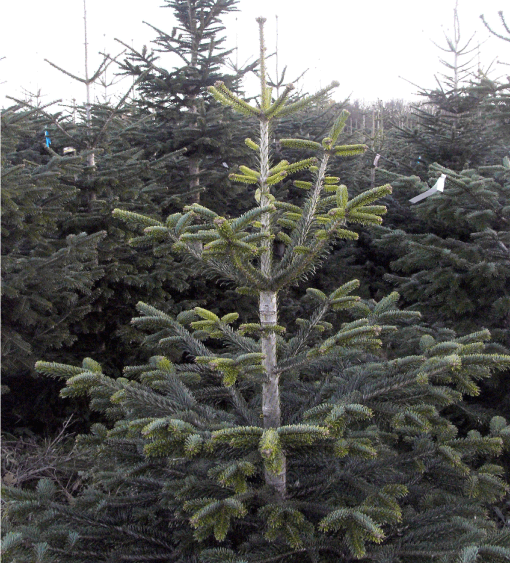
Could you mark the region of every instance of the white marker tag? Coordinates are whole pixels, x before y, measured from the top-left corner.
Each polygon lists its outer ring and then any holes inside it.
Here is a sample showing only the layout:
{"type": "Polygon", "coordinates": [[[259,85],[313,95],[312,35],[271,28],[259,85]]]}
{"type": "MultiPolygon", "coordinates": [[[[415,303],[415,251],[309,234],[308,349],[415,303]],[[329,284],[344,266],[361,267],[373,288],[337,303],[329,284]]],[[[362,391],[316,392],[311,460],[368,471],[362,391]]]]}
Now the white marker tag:
{"type": "Polygon", "coordinates": [[[440,178],[437,181],[435,185],[435,186],[438,191],[443,192],[444,190],[446,175],[444,174],[442,174],[440,178]]]}
{"type": "Polygon", "coordinates": [[[374,167],[377,167],[378,165],[379,160],[381,155],[380,154],[376,154],[373,164],[374,167]]]}
{"type": "Polygon", "coordinates": [[[438,191],[443,192],[445,184],[446,174],[442,174],[440,178],[439,178],[434,186],[428,190],[409,200],[413,204],[418,202],[438,192],[438,191]]]}

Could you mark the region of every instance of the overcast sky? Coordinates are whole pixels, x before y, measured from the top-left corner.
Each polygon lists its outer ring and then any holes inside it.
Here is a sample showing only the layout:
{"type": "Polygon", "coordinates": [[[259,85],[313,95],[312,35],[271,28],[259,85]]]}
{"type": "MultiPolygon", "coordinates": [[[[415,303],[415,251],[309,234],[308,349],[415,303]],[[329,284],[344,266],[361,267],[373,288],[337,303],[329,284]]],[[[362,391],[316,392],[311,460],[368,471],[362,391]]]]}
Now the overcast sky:
{"type": "MultiPolygon", "coordinates": [[[[412,0],[367,0],[356,2],[343,2],[339,0],[239,0],[239,11],[225,18],[228,47],[238,47],[237,56],[239,63],[255,59],[258,49],[256,16],[267,17],[266,32],[268,51],[274,51],[276,44],[276,20],[278,24],[279,69],[288,64],[287,78],[293,80],[304,70],[309,69],[299,84],[308,92],[336,80],[341,83],[334,96],[338,100],[348,97],[368,101],[393,99],[413,100],[417,88],[408,82],[425,87],[434,87],[434,74],[441,72],[440,52],[431,41],[444,45],[443,33],[452,31],[455,0],[429,0],[423,3],[412,0]]],[[[45,58],[75,74],[83,75],[83,0],[19,0],[3,3],[0,46],[0,98],[0,103],[5,107],[11,103],[4,96],[26,97],[25,92],[41,91],[44,103],[57,99],[84,101],[84,88],[45,63],[45,58]]],[[[113,39],[118,38],[138,49],[149,44],[156,34],[144,21],[170,32],[175,22],[170,8],[161,8],[162,0],[87,0],[89,52],[89,72],[93,71],[101,59],[99,52],[118,53],[123,48],[113,39]]],[[[489,36],[479,18],[481,12],[496,30],[502,31],[497,12],[504,9],[504,0],[458,0],[462,39],[467,40],[476,32],[473,44],[486,41],[480,49],[480,62],[483,68],[495,59],[510,62],[510,43],[489,36]]],[[[508,74],[508,68],[494,64],[493,77],[508,74]]],[[[272,58],[268,64],[270,74],[274,74],[276,60],[272,58]]],[[[98,87],[94,95],[101,96],[105,92],[98,87]]]]}

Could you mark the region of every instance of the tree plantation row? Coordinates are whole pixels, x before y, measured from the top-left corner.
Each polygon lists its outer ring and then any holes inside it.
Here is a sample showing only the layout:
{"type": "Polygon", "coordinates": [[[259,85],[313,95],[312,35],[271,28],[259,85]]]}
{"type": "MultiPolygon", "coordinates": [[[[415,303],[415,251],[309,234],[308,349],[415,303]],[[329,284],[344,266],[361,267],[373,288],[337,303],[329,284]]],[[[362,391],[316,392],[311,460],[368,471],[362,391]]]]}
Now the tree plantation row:
{"type": "MultiPolygon", "coordinates": [[[[165,0],[178,21],[178,32],[156,30],[155,48],[180,54],[182,67],[162,68],[155,50],[129,48],[118,70],[133,78],[133,88],[116,104],[88,102],[68,112],[20,100],[2,112],[2,323],[4,450],[3,472],[4,530],[2,553],[8,561],[91,562],[261,563],[265,562],[498,563],[510,560],[506,447],[510,446],[508,383],[510,363],[510,82],[473,71],[456,36],[447,42],[452,61],[437,88],[422,91],[423,102],[410,109],[398,102],[380,103],[369,111],[356,103],[331,101],[336,82],[311,95],[278,77],[274,85],[268,77],[263,17],[257,20],[260,38],[258,60],[244,69],[225,67],[222,17],[236,8],[236,0],[165,0]],[[245,98],[242,78],[255,71],[260,84],[258,97],[245,98]],[[44,442],[30,435],[58,436],[44,442]]],[[[503,14],[501,41],[510,40],[503,14]]]]}

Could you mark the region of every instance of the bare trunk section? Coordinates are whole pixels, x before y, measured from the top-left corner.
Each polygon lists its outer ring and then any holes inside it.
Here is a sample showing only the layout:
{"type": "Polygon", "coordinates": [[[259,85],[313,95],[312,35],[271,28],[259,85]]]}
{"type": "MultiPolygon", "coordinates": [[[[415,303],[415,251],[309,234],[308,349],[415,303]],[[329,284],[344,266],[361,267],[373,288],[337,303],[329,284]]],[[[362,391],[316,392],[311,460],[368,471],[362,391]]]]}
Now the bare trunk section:
{"type": "MultiPolygon", "coordinates": [[[[191,67],[196,70],[198,66],[199,44],[199,39],[197,29],[197,16],[194,9],[188,1],[188,11],[189,25],[192,32],[191,67]]],[[[197,189],[196,193],[192,194],[192,202],[200,204],[200,193],[198,190],[200,186],[199,172],[200,172],[200,158],[189,158],[190,189],[190,193],[197,189]]],[[[195,96],[192,96],[190,100],[190,114],[198,114],[198,110],[195,101],[195,96]]],[[[193,125],[198,129],[198,123],[196,120],[193,125]]]]}
{"type": "MultiPolygon", "coordinates": [[[[88,52],[87,29],[87,23],[86,0],[83,0],[84,16],[84,56],[85,74],[86,96],[86,120],[88,135],[90,138],[91,134],[91,114],[90,91],[90,83],[88,69],[88,52]]],[[[94,153],[87,156],[87,166],[94,166],[94,153]]]]}
{"type": "MultiPolygon", "coordinates": [[[[200,204],[200,190],[199,192],[200,184],[199,174],[200,170],[200,158],[190,158],[189,161],[189,172],[190,178],[189,187],[191,195],[191,202],[194,203],[200,204]],[[193,193],[194,189],[197,192],[193,193]]],[[[193,247],[197,252],[202,253],[203,249],[203,243],[200,241],[195,241],[191,243],[193,247]]]]}
{"type": "Polygon", "coordinates": [[[199,176],[200,170],[200,158],[189,158],[189,172],[190,178],[189,189],[192,194],[191,199],[193,203],[200,203],[200,190],[199,192],[200,184],[199,176]],[[195,194],[193,192],[196,190],[195,194]]]}
{"type": "MultiPolygon", "coordinates": [[[[88,212],[92,212],[93,201],[96,201],[97,197],[96,191],[93,189],[88,189],[86,192],[86,196],[87,206],[88,212]]],[[[91,168],[95,167],[95,153],[93,152],[88,154],[86,159],[87,167],[91,168]]]]}
{"type": "MultiPolygon", "coordinates": [[[[194,157],[189,159],[188,165],[189,175],[190,177],[189,186],[191,197],[191,202],[194,203],[200,204],[200,176],[199,178],[201,158],[194,157]]],[[[194,248],[201,253],[203,249],[203,243],[200,241],[196,241],[192,243],[194,248]]],[[[196,68],[197,62],[197,52],[195,47],[192,56],[192,66],[196,68]]],[[[198,114],[198,110],[194,98],[190,111],[193,114],[198,114]]],[[[194,126],[198,129],[198,122],[195,120],[194,126]]]]}
{"type": "MultiPolygon", "coordinates": [[[[279,376],[276,372],[277,357],[276,350],[276,334],[272,330],[262,335],[261,344],[261,351],[264,355],[263,365],[265,369],[267,378],[262,389],[262,409],[264,429],[277,428],[281,425],[281,417],[279,383],[279,376]]],[[[260,187],[261,193],[260,206],[268,205],[269,188],[266,183],[269,171],[269,124],[263,120],[260,125],[260,187]]],[[[259,312],[261,325],[264,330],[277,325],[277,293],[273,291],[261,291],[259,297],[259,312]]],[[[281,499],[286,497],[286,461],[284,457],[282,471],[276,475],[265,470],[265,482],[276,489],[281,499]]],[[[272,264],[272,241],[268,240],[263,243],[266,249],[261,258],[261,272],[267,276],[271,276],[272,264]]],[[[270,234],[270,214],[266,213],[261,218],[262,232],[270,234]]]]}
{"type": "MultiPolygon", "coordinates": [[[[86,0],[83,0],[84,16],[84,38],[85,58],[84,56],[85,72],[86,98],[86,117],[87,131],[89,139],[89,146],[90,148],[92,135],[91,126],[91,114],[90,91],[90,87],[91,81],[89,80],[88,65],[88,52],[87,29],[87,23],[86,0]]],[[[92,212],[92,202],[96,200],[97,196],[96,191],[91,189],[87,193],[87,203],[88,211],[92,212]]],[[[95,167],[95,154],[93,150],[86,158],[87,163],[87,167],[91,168],[95,167]]]]}
{"type": "MultiPolygon", "coordinates": [[[[274,332],[271,332],[264,336],[261,343],[264,356],[263,365],[265,367],[268,377],[267,381],[263,385],[262,409],[264,421],[264,428],[275,428],[280,426],[281,420],[279,393],[279,376],[273,372],[276,365],[276,336],[274,332]]],[[[259,309],[261,325],[265,329],[276,325],[277,321],[277,297],[276,292],[266,291],[260,291],[259,309]]]]}
{"type": "MultiPolygon", "coordinates": [[[[275,373],[276,361],[276,334],[272,332],[263,336],[261,344],[261,350],[265,357],[263,363],[266,370],[267,379],[262,388],[262,409],[264,428],[278,428],[281,424],[280,396],[279,387],[279,375],[275,373]]],[[[260,291],[260,318],[262,327],[265,328],[276,325],[277,317],[277,297],[276,292],[266,291],[260,291]]],[[[277,475],[265,470],[265,483],[275,488],[280,498],[284,499],[286,495],[286,459],[284,456],[282,470],[277,475]]]]}

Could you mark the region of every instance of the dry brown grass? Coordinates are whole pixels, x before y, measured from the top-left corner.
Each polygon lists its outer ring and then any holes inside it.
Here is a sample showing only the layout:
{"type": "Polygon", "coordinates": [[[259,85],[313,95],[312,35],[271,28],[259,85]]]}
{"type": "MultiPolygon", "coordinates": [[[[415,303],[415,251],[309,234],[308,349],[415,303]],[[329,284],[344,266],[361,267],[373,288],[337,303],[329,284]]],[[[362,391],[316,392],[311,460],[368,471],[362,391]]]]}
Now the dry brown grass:
{"type": "Polygon", "coordinates": [[[2,439],[1,448],[1,473],[2,483],[11,487],[29,487],[42,478],[50,478],[69,499],[80,487],[82,482],[78,471],[83,468],[84,457],[83,452],[78,451],[73,444],[73,434],[68,431],[72,419],[69,417],[55,437],[46,439],[36,438],[2,439]]]}

